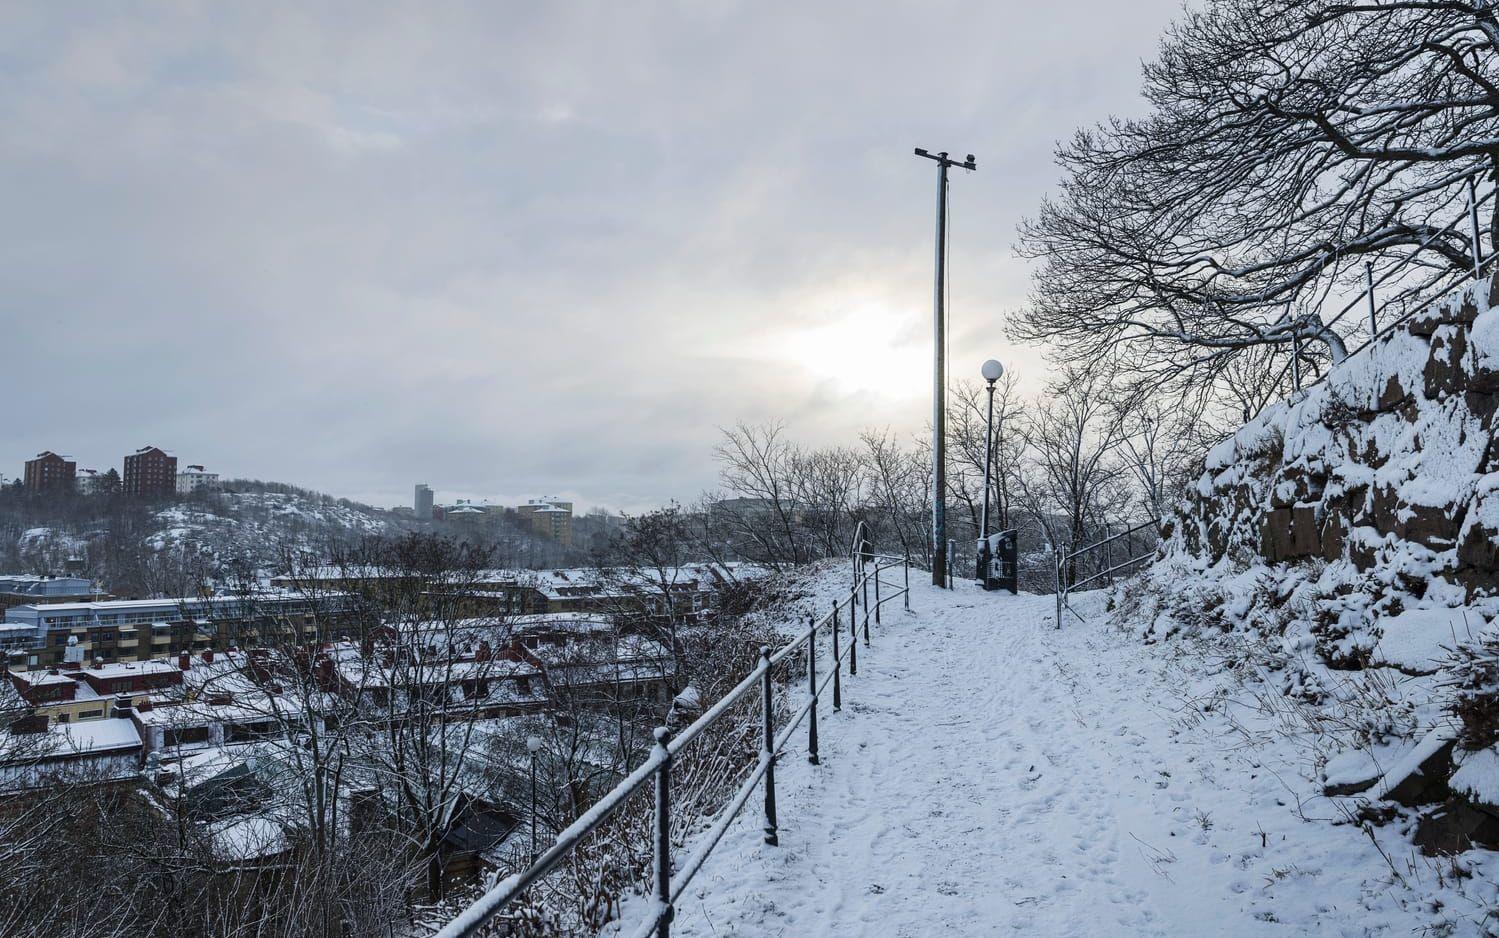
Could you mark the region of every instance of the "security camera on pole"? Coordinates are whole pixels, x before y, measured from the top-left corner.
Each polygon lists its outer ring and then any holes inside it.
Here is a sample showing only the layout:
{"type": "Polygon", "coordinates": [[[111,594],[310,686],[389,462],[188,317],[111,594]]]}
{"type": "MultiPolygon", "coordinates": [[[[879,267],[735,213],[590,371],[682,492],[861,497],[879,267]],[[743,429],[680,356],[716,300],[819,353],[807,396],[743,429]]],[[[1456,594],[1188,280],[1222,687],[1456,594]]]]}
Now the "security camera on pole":
{"type": "Polygon", "coordinates": [[[932,583],[939,586],[947,585],[947,543],[945,511],[945,403],[946,391],[945,320],[945,289],[948,169],[953,166],[976,171],[975,157],[970,153],[964,161],[950,159],[947,152],[932,154],[921,148],[915,148],[915,155],[935,161],[938,165],[938,184],[934,321],[933,461],[932,484],[932,583]]]}

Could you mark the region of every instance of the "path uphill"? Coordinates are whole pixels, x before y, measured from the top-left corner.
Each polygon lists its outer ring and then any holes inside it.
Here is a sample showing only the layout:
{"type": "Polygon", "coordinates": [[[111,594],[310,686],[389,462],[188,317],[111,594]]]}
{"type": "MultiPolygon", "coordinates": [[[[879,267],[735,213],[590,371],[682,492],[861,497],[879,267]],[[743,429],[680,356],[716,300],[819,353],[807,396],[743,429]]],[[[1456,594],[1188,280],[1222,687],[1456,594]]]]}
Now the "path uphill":
{"type": "Polygon", "coordinates": [[[1333,822],[1340,812],[1314,792],[1297,750],[1275,737],[1186,709],[1181,703],[1205,667],[1176,650],[1141,645],[1104,625],[1102,614],[1054,629],[1051,598],[986,594],[966,585],[953,593],[916,587],[910,614],[891,610],[869,649],[860,648],[860,674],[844,683],[845,711],[822,716],[822,765],[809,766],[801,749],[787,749],[778,768],[780,847],[762,844],[758,811],[747,809],[679,904],[673,935],[690,936],[1168,935],[1411,934],[1445,917],[1456,923],[1446,934],[1479,933],[1476,918],[1440,913],[1392,874],[1396,865],[1409,883],[1419,863],[1404,855],[1387,860],[1358,826],[1333,822]]]}

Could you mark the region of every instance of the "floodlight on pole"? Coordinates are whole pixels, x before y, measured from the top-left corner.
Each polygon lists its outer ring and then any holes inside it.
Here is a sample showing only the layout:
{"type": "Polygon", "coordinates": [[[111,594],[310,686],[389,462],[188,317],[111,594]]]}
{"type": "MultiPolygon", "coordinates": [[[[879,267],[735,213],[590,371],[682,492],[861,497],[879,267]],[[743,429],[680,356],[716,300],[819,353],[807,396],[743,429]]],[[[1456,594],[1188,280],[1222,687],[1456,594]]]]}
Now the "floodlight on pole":
{"type": "Polygon", "coordinates": [[[922,148],[915,148],[915,155],[935,161],[938,165],[934,322],[932,521],[932,583],[944,587],[949,581],[946,556],[947,544],[945,507],[946,471],[945,463],[946,329],[945,293],[946,289],[946,252],[948,185],[948,169],[954,166],[972,171],[976,170],[976,159],[971,153],[962,161],[951,159],[946,151],[933,154],[922,148]]]}

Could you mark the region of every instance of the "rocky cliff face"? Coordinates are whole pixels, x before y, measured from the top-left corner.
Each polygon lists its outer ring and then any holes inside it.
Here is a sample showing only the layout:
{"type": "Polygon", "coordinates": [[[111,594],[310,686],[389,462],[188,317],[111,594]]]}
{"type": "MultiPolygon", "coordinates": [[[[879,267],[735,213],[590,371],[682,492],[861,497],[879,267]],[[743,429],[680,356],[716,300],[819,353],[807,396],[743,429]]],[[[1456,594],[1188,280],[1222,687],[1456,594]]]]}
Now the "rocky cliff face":
{"type": "Polygon", "coordinates": [[[1209,453],[1204,473],[1178,518],[1172,549],[1214,563],[1232,556],[1274,564],[1319,561],[1342,567],[1326,585],[1330,596],[1363,595],[1369,618],[1398,613],[1412,602],[1456,607],[1499,594],[1499,309],[1488,300],[1497,285],[1481,282],[1439,304],[1333,370],[1327,379],[1291,400],[1271,408],[1209,453]]]}
{"type": "Polygon", "coordinates": [[[1327,739],[1318,761],[1330,794],[1371,796],[1377,801],[1442,805],[1424,815],[1416,839],[1431,848],[1499,840],[1499,561],[1499,283],[1498,276],[1449,297],[1334,369],[1325,380],[1260,415],[1210,452],[1197,485],[1168,526],[1161,561],[1123,602],[1121,617],[1153,640],[1188,630],[1233,635],[1239,651],[1287,694],[1348,721],[1343,737],[1327,739]]]}

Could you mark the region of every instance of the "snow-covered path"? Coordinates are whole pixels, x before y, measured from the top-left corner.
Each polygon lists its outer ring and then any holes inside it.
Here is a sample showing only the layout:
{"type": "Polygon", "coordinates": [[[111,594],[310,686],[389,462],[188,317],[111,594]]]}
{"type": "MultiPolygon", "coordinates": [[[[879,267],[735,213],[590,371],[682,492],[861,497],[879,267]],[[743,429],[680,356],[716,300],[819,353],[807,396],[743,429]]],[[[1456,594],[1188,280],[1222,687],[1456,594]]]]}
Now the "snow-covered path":
{"type": "Polygon", "coordinates": [[[1051,598],[984,594],[971,588],[950,593],[917,587],[911,615],[891,612],[846,688],[843,714],[822,713],[822,765],[809,766],[800,750],[785,753],[779,771],[780,847],[761,844],[756,800],[735,825],[681,901],[673,933],[684,936],[1168,935],[1407,934],[1425,921],[1389,881],[1389,866],[1358,828],[1327,822],[1336,812],[1297,773],[1298,754],[1287,747],[1184,716],[1179,700],[1190,675],[1172,658],[1093,622],[1051,629],[1051,598]]]}

